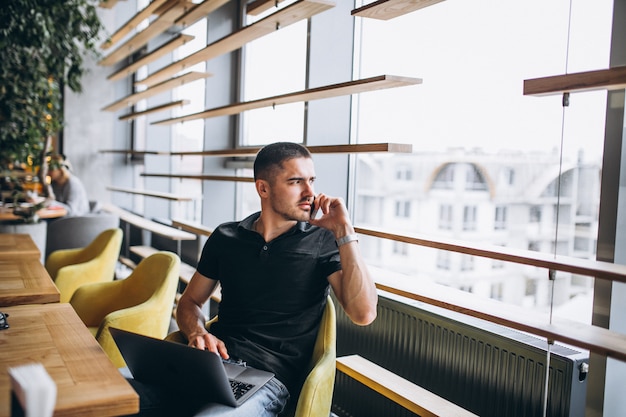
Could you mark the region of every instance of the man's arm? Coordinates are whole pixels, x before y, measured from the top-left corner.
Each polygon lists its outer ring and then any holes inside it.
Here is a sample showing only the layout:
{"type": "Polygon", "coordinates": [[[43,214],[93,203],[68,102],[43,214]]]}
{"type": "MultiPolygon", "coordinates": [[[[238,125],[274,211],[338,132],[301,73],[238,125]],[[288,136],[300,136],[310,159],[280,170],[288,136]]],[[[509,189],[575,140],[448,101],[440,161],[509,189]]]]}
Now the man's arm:
{"type": "Polygon", "coordinates": [[[225,346],[223,342],[208,332],[205,328],[206,318],[202,311],[202,307],[207,301],[217,286],[217,281],[207,278],[196,271],[181,297],[178,303],[177,308],[176,320],[180,330],[187,338],[189,346],[204,350],[208,350],[217,354],[226,359],[229,357],[225,346]]]}
{"type": "MultiPolygon", "coordinates": [[[[376,288],[363,259],[357,241],[350,241],[339,246],[339,251],[342,269],[329,276],[328,280],[338,300],[346,313],[355,324],[362,325],[367,325],[375,321],[378,296],[376,288]]],[[[356,234],[350,221],[348,212],[343,201],[340,199],[319,194],[316,198],[316,204],[323,211],[323,216],[319,219],[311,219],[310,223],[331,230],[337,239],[356,234]]]]}

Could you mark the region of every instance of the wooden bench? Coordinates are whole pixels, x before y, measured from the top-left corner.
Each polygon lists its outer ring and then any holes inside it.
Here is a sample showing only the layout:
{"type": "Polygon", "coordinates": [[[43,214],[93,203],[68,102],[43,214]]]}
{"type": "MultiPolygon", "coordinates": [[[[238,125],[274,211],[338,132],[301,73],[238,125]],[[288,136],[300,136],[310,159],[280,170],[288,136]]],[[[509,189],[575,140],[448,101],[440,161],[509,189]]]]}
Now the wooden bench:
{"type": "Polygon", "coordinates": [[[337,370],[345,374],[421,417],[435,417],[439,416],[452,417],[476,417],[478,416],[449,401],[417,385],[358,355],[350,355],[337,358],[336,362],[337,370]]]}

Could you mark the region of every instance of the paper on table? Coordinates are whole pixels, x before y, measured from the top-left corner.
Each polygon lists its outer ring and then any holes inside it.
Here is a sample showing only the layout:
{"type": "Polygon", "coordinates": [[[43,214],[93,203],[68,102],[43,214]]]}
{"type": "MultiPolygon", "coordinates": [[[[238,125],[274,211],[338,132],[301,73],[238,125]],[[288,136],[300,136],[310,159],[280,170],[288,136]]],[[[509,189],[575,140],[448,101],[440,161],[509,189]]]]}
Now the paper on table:
{"type": "Polygon", "coordinates": [[[33,363],[10,368],[9,367],[8,372],[10,377],[12,389],[23,408],[25,417],[52,417],[56,401],[57,391],[56,385],[41,363],[33,363]]]}

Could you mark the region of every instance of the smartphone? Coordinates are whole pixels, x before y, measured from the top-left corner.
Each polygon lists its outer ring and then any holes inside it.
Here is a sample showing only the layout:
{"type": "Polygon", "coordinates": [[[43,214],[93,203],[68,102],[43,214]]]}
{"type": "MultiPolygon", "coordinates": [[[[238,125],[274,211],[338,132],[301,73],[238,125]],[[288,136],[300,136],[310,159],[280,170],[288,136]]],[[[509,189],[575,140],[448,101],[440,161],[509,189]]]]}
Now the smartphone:
{"type": "Polygon", "coordinates": [[[315,196],[314,199],[311,204],[311,208],[310,217],[311,219],[315,219],[317,215],[318,209],[315,204],[315,196]]]}

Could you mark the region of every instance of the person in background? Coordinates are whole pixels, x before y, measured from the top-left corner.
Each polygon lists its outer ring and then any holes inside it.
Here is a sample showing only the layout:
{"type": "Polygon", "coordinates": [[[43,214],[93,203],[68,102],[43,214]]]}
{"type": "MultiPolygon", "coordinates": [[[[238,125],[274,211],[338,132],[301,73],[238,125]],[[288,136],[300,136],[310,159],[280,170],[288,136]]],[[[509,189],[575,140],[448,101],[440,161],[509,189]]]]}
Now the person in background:
{"type": "Polygon", "coordinates": [[[261,201],[261,210],[240,221],[228,222],[217,227],[205,244],[197,269],[179,301],[176,318],[180,331],[186,336],[189,346],[217,354],[224,360],[245,361],[248,365],[274,373],[275,377],[241,406],[235,408],[213,403],[205,404],[197,399],[161,392],[156,387],[128,379],[140,395],[140,415],[274,417],[288,410],[287,416],[294,409],[304,380],[330,288],[349,318],[357,325],[368,325],[375,319],[378,294],[362,257],[348,211],[342,199],[315,192],[314,183],[316,177],[313,160],[307,148],[297,143],[279,142],[263,147],[257,154],[254,165],[255,187],[261,201]],[[223,291],[218,313],[219,319],[207,332],[202,308],[219,282],[223,291]]]}
{"type": "Polygon", "coordinates": [[[85,187],[80,179],[71,173],[69,162],[61,155],[53,155],[50,160],[49,165],[49,175],[51,179],[51,186],[54,193],[54,200],[48,201],[46,206],[61,206],[66,209],[68,216],[78,216],[86,214],[90,211],[89,202],[85,187]]]}

